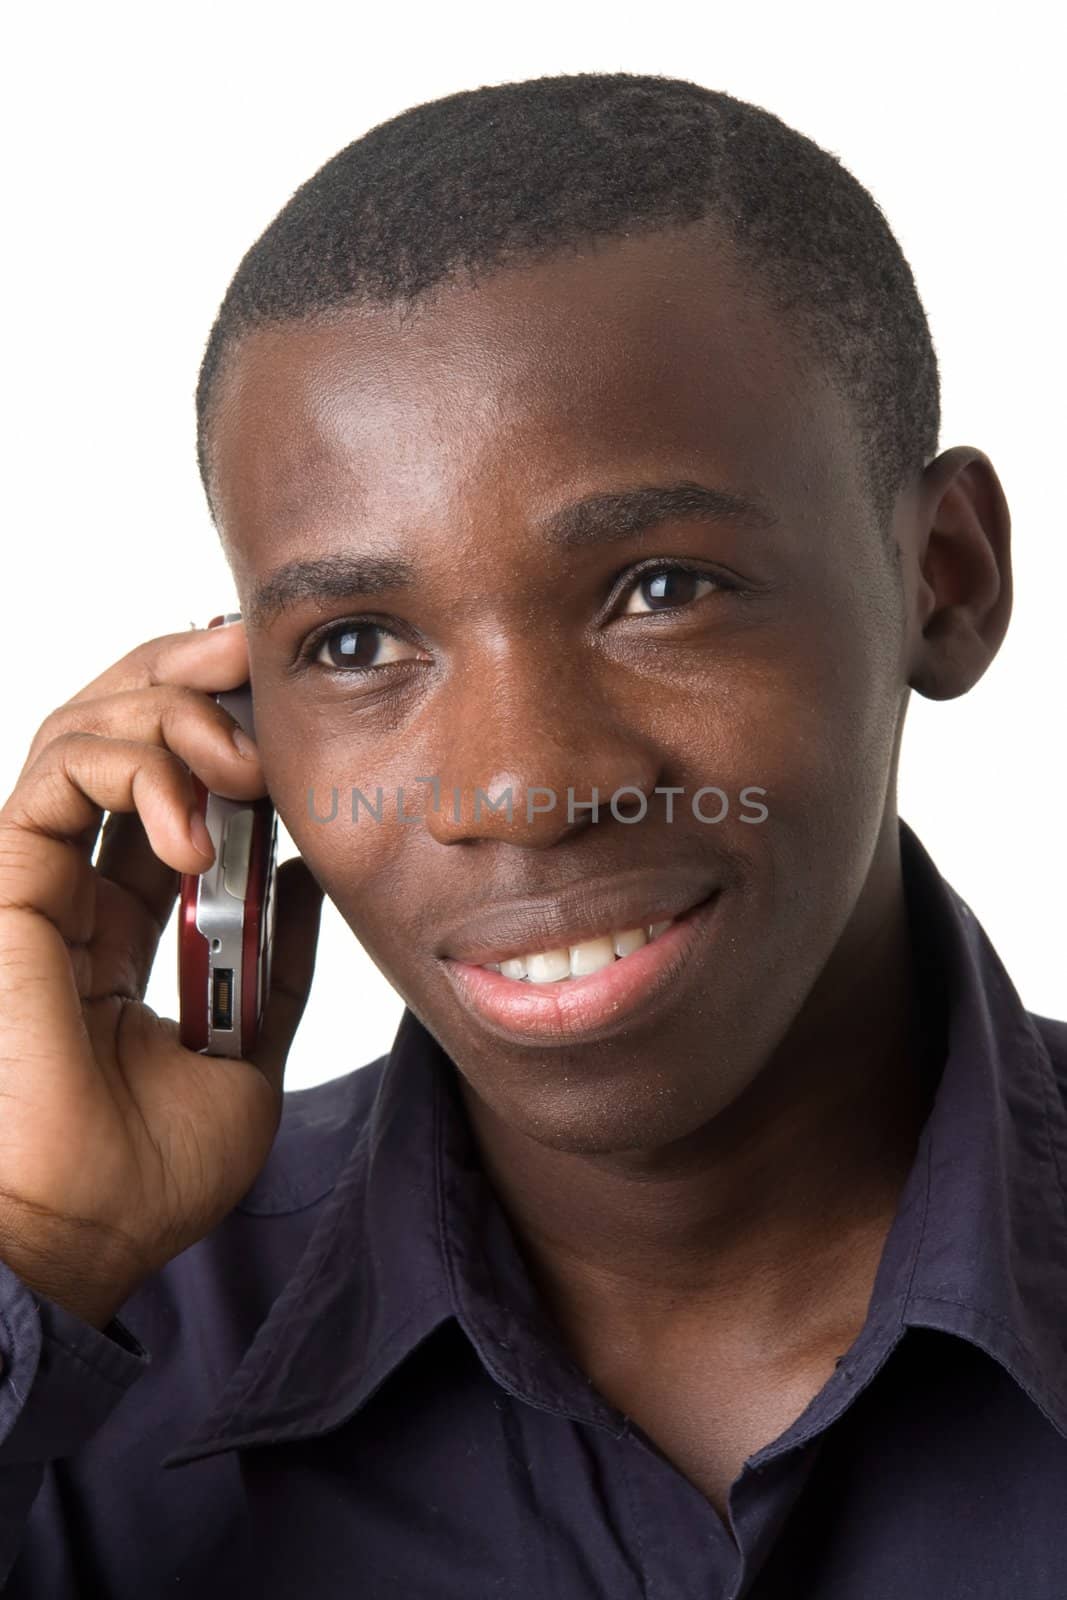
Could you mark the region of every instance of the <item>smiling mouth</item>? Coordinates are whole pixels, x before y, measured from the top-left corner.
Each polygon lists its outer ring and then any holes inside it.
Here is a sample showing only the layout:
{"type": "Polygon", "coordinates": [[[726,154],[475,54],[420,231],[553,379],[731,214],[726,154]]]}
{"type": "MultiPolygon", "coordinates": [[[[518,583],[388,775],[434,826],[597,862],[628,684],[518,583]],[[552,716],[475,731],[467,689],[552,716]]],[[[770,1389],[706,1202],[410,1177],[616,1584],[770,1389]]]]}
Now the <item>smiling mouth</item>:
{"type": "Polygon", "coordinates": [[[698,903],[671,918],[563,947],[491,963],[475,964],[452,957],[443,959],[443,968],[460,1001],[497,1037],[517,1045],[591,1043],[613,1037],[640,1020],[646,1025],[678,999],[683,976],[692,972],[700,953],[719,935],[721,892],[717,888],[698,903]],[[601,963],[588,972],[573,971],[575,949],[579,968],[585,961],[601,963]],[[507,972],[525,965],[526,973],[507,972]],[[656,936],[649,941],[648,932],[655,928],[656,936]],[[618,954],[616,939],[626,953],[618,954]]]}
{"type": "Polygon", "coordinates": [[[666,918],[653,923],[611,932],[569,945],[519,956],[499,962],[479,964],[482,970],[493,971],[518,982],[540,984],[570,981],[591,975],[629,956],[646,945],[652,943],[687,912],[676,918],[666,918]]]}

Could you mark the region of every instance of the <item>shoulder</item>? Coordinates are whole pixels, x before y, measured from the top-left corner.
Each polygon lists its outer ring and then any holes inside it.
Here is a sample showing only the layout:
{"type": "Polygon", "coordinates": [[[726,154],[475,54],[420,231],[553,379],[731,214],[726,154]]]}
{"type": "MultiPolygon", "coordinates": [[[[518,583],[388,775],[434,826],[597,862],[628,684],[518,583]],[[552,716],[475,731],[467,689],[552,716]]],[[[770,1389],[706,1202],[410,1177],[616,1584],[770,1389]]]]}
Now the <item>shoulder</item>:
{"type": "Polygon", "coordinates": [[[281,1121],[269,1156],[252,1188],[237,1204],[236,1210],[246,1215],[264,1216],[296,1211],[314,1204],[332,1190],[363,1128],[367,1125],[377,1088],[389,1058],[386,1054],[344,1075],[305,1089],[285,1091],[281,1121]]]}

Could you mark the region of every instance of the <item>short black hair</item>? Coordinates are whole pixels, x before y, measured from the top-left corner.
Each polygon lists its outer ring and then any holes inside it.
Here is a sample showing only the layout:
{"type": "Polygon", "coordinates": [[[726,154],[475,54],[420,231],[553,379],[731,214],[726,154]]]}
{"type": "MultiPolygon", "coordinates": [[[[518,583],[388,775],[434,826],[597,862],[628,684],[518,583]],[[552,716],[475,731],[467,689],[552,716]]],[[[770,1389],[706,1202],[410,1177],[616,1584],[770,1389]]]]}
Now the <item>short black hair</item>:
{"type": "Polygon", "coordinates": [[[208,337],[196,391],[198,465],[212,514],[210,429],[213,391],[226,358],[246,331],[267,323],[307,320],[347,305],[416,303],[440,285],[563,252],[594,238],[628,236],[706,220],[735,252],[755,288],[837,383],[852,408],[874,515],[884,535],[898,492],[937,454],[940,419],[939,375],[931,334],[910,268],[877,202],[835,156],[763,108],[689,81],[654,75],[583,72],[480,87],[414,106],[348,144],[299,187],[238,265],[208,337]]]}

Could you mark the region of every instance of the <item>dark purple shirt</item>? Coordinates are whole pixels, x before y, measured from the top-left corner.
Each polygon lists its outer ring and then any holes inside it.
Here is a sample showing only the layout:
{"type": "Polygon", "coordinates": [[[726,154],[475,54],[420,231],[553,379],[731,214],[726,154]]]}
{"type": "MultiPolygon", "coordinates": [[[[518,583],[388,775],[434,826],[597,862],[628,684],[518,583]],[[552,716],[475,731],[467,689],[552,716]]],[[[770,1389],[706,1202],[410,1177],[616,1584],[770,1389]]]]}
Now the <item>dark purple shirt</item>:
{"type": "Polygon", "coordinates": [[[215,1231],[145,1284],[103,1333],[36,1296],[0,1263],[0,1577],[9,1600],[150,1600],[169,1594],[200,1600],[388,1600],[808,1600],[1063,1600],[1067,1593],[1067,1024],[1028,1014],[972,912],[942,879],[910,829],[901,825],[902,858],[923,1007],[946,1048],[934,1051],[933,1104],[885,1246],[864,1328],[801,1416],[747,1459],[730,1492],[732,1536],[707,1500],[637,1426],[599,1394],[563,1347],[478,1159],[450,1060],[408,1010],[389,1055],[331,1082],[286,1094],[283,1122],[265,1169],[248,1195],[215,1231]]]}

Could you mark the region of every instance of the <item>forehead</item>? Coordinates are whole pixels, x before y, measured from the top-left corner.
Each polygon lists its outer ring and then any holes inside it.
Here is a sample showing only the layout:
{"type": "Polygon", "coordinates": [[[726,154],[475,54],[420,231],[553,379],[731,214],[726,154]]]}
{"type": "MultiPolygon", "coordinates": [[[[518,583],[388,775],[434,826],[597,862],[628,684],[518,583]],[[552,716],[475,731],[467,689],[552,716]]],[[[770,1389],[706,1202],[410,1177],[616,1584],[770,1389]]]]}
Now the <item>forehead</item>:
{"type": "Polygon", "coordinates": [[[592,244],[532,265],[497,270],[479,281],[444,288],[419,305],[346,308],[314,321],[260,328],[245,336],[219,377],[212,427],[215,509],[232,558],[247,567],[298,536],[303,545],[336,547],[338,526],[390,523],[412,527],[425,517],[477,517],[506,507],[534,516],[615,480],[689,475],[800,516],[825,517],[829,503],[862,502],[850,410],[827,376],[752,288],[741,265],[718,243],[691,229],[592,244]]]}

